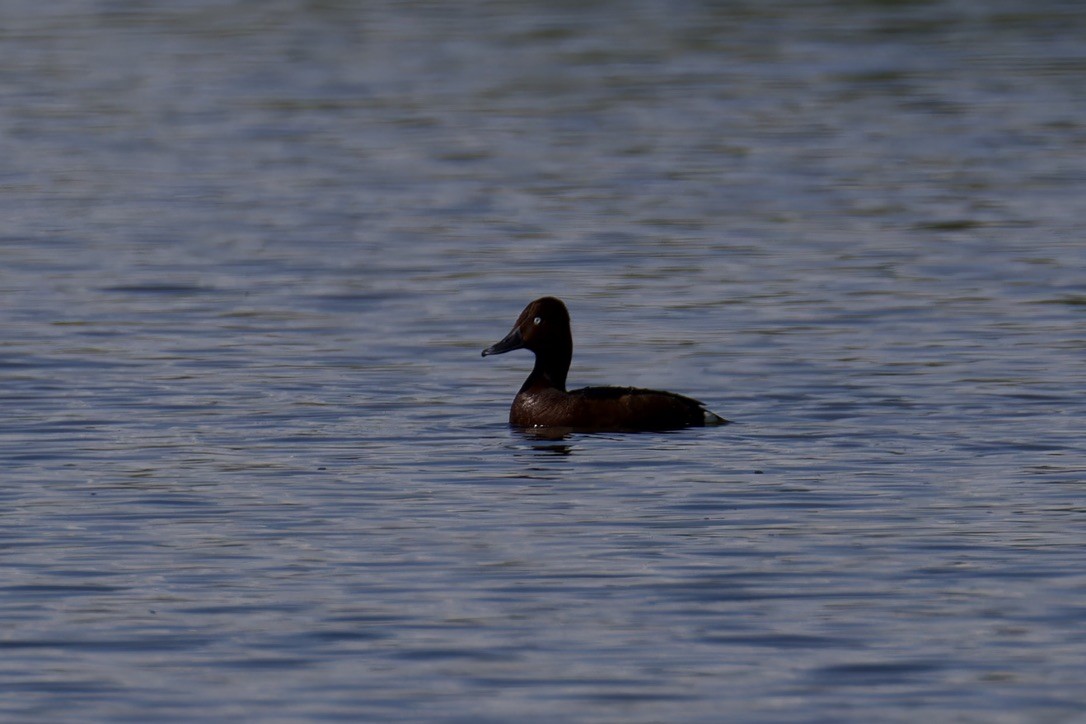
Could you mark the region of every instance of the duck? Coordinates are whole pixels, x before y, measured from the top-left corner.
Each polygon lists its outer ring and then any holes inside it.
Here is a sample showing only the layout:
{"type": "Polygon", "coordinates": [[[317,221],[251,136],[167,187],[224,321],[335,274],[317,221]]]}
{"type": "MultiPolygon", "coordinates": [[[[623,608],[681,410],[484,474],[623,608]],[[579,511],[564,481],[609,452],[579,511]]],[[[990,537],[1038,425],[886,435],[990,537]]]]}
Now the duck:
{"type": "Polygon", "coordinates": [[[511,331],[501,340],[481,351],[484,357],[526,348],[535,354],[534,368],[514,398],[509,412],[509,425],[518,428],[567,428],[578,431],[659,431],[724,424],[728,421],[707,409],[705,404],[695,399],[674,393],[642,388],[606,386],[567,390],[566,381],[572,358],[572,336],[569,312],[564,302],[555,297],[547,296],[531,301],[519,315],[511,331]]]}

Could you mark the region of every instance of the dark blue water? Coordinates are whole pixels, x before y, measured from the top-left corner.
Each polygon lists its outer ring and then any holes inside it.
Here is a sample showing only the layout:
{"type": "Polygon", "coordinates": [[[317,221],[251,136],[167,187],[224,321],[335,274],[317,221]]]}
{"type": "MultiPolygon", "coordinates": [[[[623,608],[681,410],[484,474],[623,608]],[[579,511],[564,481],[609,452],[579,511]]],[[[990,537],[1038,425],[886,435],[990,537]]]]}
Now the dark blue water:
{"type": "Polygon", "coordinates": [[[1065,722],[1086,712],[1086,226],[1086,13],[1077,2],[421,3],[405,2],[16,2],[0,11],[0,219],[0,717],[14,721],[850,721],[1065,722]],[[532,364],[526,353],[479,359],[532,297],[561,295],[574,315],[573,384],[634,384],[691,394],[737,424],[668,434],[526,437],[505,426],[508,404],[532,364]]]}

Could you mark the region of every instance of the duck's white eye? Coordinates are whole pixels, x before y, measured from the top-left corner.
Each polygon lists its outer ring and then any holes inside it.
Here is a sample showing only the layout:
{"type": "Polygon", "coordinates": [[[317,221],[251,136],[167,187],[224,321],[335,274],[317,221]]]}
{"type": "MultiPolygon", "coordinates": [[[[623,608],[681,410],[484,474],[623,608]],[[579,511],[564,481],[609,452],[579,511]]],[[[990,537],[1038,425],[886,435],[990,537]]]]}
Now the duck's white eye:
{"type": "Polygon", "coordinates": [[[536,325],[540,325],[542,322],[542,318],[537,316],[533,319],[533,323],[536,325]]]}

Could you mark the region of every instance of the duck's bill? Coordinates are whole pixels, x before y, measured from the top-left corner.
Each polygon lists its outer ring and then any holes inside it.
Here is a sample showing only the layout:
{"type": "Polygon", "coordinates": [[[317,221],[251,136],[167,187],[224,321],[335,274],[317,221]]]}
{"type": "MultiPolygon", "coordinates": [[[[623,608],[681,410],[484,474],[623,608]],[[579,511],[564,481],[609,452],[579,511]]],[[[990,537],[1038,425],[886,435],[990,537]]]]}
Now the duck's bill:
{"type": "Polygon", "coordinates": [[[514,329],[502,340],[482,351],[482,356],[496,355],[523,348],[524,342],[519,330],[514,329]]]}

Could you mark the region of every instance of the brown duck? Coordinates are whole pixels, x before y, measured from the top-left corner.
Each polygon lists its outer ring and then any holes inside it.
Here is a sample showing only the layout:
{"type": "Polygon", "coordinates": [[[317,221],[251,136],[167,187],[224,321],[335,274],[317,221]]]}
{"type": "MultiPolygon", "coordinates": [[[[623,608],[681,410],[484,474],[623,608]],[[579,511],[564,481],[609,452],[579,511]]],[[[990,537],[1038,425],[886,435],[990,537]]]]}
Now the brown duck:
{"type": "Polygon", "coordinates": [[[512,426],[527,428],[569,428],[581,430],[612,431],[663,430],[697,426],[727,424],[726,420],[706,409],[704,404],[694,399],[669,392],[627,387],[590,387],[566,391],[566,379],[572,356],[572,339],[569,314],[564,303],[555,297],[543,297],[532,302],[523,310],[509,334],[504,339],[482,351],[482,356],[495,355],[522,348],[531,350],[536,356],[534,368],[514,399],[510,411],[509,421],[512,426]]]}

